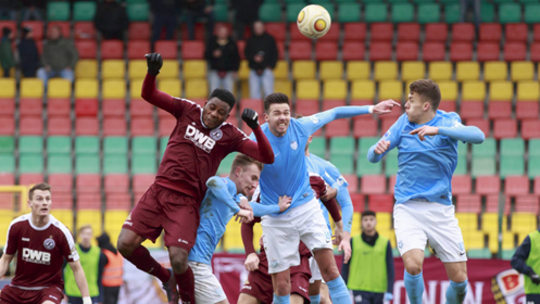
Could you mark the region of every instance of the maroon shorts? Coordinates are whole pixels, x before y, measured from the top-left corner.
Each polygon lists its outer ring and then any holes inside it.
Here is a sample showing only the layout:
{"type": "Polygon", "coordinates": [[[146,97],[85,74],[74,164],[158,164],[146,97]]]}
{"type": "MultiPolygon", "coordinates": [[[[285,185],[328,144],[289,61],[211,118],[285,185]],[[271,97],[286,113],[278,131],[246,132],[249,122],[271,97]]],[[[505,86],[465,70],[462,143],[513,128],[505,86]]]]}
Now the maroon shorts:
{"type": "Polygon", "coordinates": [[[64,296],[63,292],[60,288],[56,286],[52,286],[44,289],[36,290],[26,290],[11,286],[12,285],[6,285],[2,290],[0,294],[0,304],[19,304],[23,303],[28,304],[40,304],[47,300],[52,302],[56,304],[60,304],[64,296]]]}
{"type": "Polygon", "coordinates": [[[155,242],[163,230],[165,231],[164,240],[167,247],[175,246],[180,247],[188,251],[192,248],[195,242],[200,217],[199,212],[199,205],[194,198],[179,192],[154,184],[153,184],[143,195],[126,220],[122,227],[133,231],[139,235],[155,242]]]}

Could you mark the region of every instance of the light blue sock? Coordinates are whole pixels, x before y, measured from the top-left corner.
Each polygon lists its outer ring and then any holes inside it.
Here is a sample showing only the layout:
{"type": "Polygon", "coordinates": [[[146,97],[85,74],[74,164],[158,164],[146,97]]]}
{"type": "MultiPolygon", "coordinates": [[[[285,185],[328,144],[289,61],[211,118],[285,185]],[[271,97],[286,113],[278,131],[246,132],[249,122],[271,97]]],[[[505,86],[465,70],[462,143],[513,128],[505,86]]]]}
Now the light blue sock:
{"type": "Polygon", "coordinates": [[[320,302],[320,294],[316,294],[318,295],[310,295],[310,303],[313,304],[319,304],[320,302]]]}
{"type": "Polygon", "coordinates": [[[404,274],[404,283],[409,300],[411,304],[422,304],[422,298],[424,290],[424,286],[423,273],[421,272],[416,275],[410,275],[405,269],[404,274]]]}
{"type": "Polygon", "coordinates": [[[290,295],[280,296],[279,296],[274,293],[273,298],[273,303],[276,304],[290,304],[290,295]]]}
{"type": "Polygon", "coordinates": [[[342,277],[338,276],[336,279],[329,281],[326,283],[329,289],[330,296],[333,304],[352,304],[348,290],[344,281],[342,277]]]}
{"type": "Polygon", "coordinates": [[[446,303],[449,304],[462,304],[466,294],[468,281],[466,279],[464,282],[456,283],[458,282],[450,281],[450,285],[447,290],[446,293],[446,303]]]}

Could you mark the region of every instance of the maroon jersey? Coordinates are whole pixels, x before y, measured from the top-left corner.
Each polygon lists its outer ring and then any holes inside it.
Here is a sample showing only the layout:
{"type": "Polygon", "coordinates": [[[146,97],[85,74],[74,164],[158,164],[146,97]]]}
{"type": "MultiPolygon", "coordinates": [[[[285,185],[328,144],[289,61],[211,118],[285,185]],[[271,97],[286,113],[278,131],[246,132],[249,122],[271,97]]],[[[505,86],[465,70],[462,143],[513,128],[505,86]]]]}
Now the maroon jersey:
{"type": "Polygon", "coordinates": [[[191,196],[200,202],[206,191],[206,180],[215,175],[221,161],[225,156],[234,151],[238,151],[265,163],[273,163],[273,151],[265,136],[259,128],[253,130],[259,143],[249,140],[245,133],[229,123],[225,122],[215,129],[209,129],[202,123],[202,116],[203,108],[192,101],[172,97],[155,89],[155,76],[147,75],[143,84],[142,95],[144,99],[172,114],[178,120],[170,136],[163,158],[159,167],[155,182],[159,185],[191,196]]]}
{"type": "Polygon", "coordinates": [[[17,254],[17,265],[15,275],[10,284],[15,287],[25,287],[35,289],[57,286],[63,289],[62,269],[65,258],[69,262],[77,261],[79,258],[72,235],[68,229],[60,222],[51,215],[49,215],[49,223],[43,227],[35,227],[31,222],[31,214],[25,214],[13,220],[8,229],[7,240],[5,248],[5,253],[11,255],[17,254]]]}

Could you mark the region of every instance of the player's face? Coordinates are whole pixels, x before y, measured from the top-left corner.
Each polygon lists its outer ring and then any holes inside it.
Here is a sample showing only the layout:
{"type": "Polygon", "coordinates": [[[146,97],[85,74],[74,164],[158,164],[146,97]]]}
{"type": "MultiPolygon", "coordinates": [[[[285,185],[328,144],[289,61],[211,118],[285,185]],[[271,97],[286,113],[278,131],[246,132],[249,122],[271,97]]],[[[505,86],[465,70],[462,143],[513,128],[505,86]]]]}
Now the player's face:
{"type": "Polygon", "coordinates": [[[371,215],[367,215],[367,216],[362,217],[361,224],[362,231],[369,234],[369,233],[374,232],[376,225],[376,217],[371,215]]]}
{"type": "Polygon", "coordinates": [[[416,92],[412,92],[408,94],[408,98],[405,104],[405,111],[408,117],[408,120],[413,123],[416,123],[421,120],[421,118],[429,109],[429,102],[423,101],[420,95],[419,96],[416,92]]]}
{"type": "Polygon", "coordinates": [[[51,198],[51,192],[48,190],[34,190],[33,197],[29,199],[28,203],[30,208],[33,215],[41,216],[45,216],[49,214],[52,201],[51,198]]]}
{"type": "Polygon", "coordinates": [[[285,103],[281,103],[277,104],[271,104],[268,110],[268,113],[265,113],[265,118],[268,123],[269,128],[272,133],[276,136],[280,137],[284,135],[288,128],[290,121],[291,115],[290,110],[290,106],[285,103]]]}
{"type": "Polygon", "coordinates": [[[251,197],[259,183],[260,173],[261,173],[258,167],[254,163],[244,167],[238,167],[235,173],[236,175],[236,181],[237,191],[247,197],[251,197]]]}
{"type": "Polygon", "coordinates": [[[209,129],[213,129],[217,127],[223,123],[229,116],[230,108],[229,104],[223,101],[216,97],[214,97],[208,100],[203,109],[203,119],[202,117],[204,123],[209,129]]]}

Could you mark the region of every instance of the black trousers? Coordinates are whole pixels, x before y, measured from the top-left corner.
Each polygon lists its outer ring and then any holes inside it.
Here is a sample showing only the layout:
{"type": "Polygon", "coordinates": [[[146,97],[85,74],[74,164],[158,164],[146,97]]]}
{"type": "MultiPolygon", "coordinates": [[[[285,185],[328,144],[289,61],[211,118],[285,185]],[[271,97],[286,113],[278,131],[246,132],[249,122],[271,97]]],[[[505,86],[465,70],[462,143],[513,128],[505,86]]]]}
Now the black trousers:
{"type": "Polygon", "coordinates": [[[116,286],[118,287],[103,287],[103,304],[115,304],[118,302],[118,298],[119,294],[120,286],[116,286]]]}

